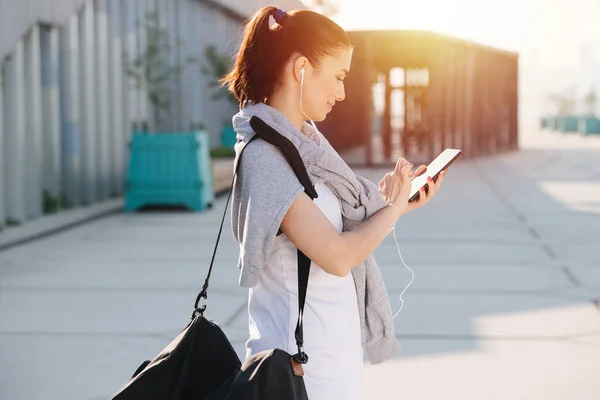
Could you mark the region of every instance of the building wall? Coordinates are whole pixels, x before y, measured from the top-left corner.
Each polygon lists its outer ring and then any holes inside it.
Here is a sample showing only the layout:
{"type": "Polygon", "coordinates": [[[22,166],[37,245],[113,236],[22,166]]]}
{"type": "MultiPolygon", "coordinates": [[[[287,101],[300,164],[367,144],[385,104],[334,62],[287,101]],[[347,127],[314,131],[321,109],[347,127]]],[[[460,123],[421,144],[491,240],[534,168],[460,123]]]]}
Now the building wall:
{"type": "Polygon", "coordinates": [[[0,3],[0,60],[4,59],[7,54],[14,50],[17,42],[31,27],[34,23],[41,22],[50,24],[57,23],[62,23],[81,6],[84,0],[2,0],[0,3]]]}
{"type": "MultiPolygon", "coordinates": [[[[154,113],[149,103],[146,89],[136,87],[123,66],[126,59],[134,59],[146,49],[147,39],[139,23],[148,12],[157,12],[161,26],[167,32],[174,50],[168,60],[171,65],[186,64],[185,69],[167,82],[172,94],[172,106],[163,128],[170,131],[188,131],[192,124],[204,123],[212,146],[220,145],[221,123],[230,121],[237,108],[228,101],[214,99],[215,78],[202,73],[199,64],[187,64],[190,57],[202,61],[207,45],[215,46],[220,54],[233,55],[240,38],[242,21],[267,2],[262,1],[206,0],[2,0],[0,4],[0,61],[1,65],[0,106],[0,229],[8,221],[21,223],[55,210],[58,201],[60,209],[90,204],[123,195],[126,172],[129,139],[135,123],[148,122],[151,128],[154,113]]],[[[302,7],[302,2],[287,0],[280,6],[290,9],[302,7]]]]}

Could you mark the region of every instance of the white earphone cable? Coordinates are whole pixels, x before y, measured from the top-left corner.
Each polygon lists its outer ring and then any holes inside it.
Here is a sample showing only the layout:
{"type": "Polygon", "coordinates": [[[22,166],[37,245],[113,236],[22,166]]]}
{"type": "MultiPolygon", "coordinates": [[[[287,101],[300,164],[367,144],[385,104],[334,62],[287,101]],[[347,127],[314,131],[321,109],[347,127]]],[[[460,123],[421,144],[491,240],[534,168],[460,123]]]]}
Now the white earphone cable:
{"type": "Polygon", "coordinates": [[[300,71],[301,75],[300,96],[300,109],[303,114],[310,122],[314,129],[318,131],[318,130],[314,122],[304,111],[302,106],[303,102],[303,88],[304,78],[305,72],[303,67],[300,71]]]}
{"type": "Polygon", "coordinates": [[[395,224],[393,230],[393,236],[397,247],[398,253],[398,254],[402,262],[405,267],[411,274],[411,280],[401,293],[399,297],[401,304],[400,308],[393,317],[394,319],[399,314],[402,309],[404,304],[404,300],[402,298],[403,295],[413,282],[415,277],[414,273],[411,268],[408,267],[404,261],[400,251],[400,247],[397,240],[396,235],[396,233],[395,224]]]}

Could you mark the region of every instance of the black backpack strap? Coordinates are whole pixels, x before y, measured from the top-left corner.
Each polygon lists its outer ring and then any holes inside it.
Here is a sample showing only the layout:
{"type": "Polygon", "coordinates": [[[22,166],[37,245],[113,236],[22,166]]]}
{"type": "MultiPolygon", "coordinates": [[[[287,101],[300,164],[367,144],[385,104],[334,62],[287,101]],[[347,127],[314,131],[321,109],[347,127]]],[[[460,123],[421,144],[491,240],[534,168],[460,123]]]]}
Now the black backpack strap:
{"type": "MultiPolygon", "coordinates": [[[[203,287],[196,299],[192,318],[198,314],[202,315],[206,308],[206,304],[198,307],[201,298],[207,299],[207,291],[215,257],[223,227],[226,214],[232,194],[236,176],[238,171],[241,157],[244,149],[250,142],[258,137],[275,146],[280,150],[292,168],[296,176],[304,187],[305,191],[310,198],[314,200],[318,195],[309,177],[301,157],[297,149],[291,141],[256,116],[252,116],[250,122],[251,126],[256,133],[242,148],[234,166],[234,175],[231,187],[226,204],[207,276],[203,287]]],[[[308,357],[304,351],[303,342],[303,314],[305,305],[311,261],[305,254],[298,250],[298,289],[299,311],[297,324],[295,332],[296,343],[298,347],[298,353],[293,356],[296,361],[303,364],[308,361],[308,357]]]]}

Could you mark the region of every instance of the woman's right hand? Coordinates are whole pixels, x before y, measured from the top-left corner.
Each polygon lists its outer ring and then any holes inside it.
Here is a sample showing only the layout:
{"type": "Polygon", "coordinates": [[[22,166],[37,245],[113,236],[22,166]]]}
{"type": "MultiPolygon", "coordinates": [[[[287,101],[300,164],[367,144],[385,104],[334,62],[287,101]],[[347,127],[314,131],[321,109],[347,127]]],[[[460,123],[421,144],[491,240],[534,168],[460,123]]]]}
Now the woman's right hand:
{"type": "Polygon", "coordinates": [[[408,208],[408,204],[411,188],[411,180],[414,175],[424,172],[423,171],[424,166],[419,167],[418,173],[413,173],[412,170],[413,164],[403,158],[399,158],[394,169],[391,173],[387,173],[379,183],[380,193],[386,202],[398,210],[399,216],[405,213],[408,208]]]}
{"type": "Polygon", "coordinates": [[[445,170],[440,173],[438,179],[434,182],[429,176],[427,185],[428,189],[427,194],[422,187],[419,192],[419,200],[408,203],[411,190],[411,182],[414,177],[423,174],[427,169],[425,165],[421,165],[416,172],[412,173],[412,168],[413,164],[401,157],[397,162],[396,166],[393,172],[386,174],[383,179],[379,182],[380,192],[385,200],[398,211],[398,217],[408,212],[421,207],[426,204],[434,197],[442,183],[446,172],[445,170]]]}

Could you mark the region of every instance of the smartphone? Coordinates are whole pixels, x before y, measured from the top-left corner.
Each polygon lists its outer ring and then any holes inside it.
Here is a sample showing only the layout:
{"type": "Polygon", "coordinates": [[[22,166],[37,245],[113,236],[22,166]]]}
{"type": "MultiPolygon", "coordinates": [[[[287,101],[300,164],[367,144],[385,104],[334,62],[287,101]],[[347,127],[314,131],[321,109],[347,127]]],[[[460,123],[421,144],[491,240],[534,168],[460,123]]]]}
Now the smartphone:
{"type": "Polygon", "coordinates": [[[412,179],[411,184],[411,191],[409,199],[409,202],[415,201],[419,199],[419,189],[424,186],[426,194],[428,192],[427,177],[430,175],[435,183],[440,173],[447,168],[457,159],[462,155],[462,151],[458,149],[446,149],[436,157],[427,167],[427,169],[423,174],[412,179]]]}

